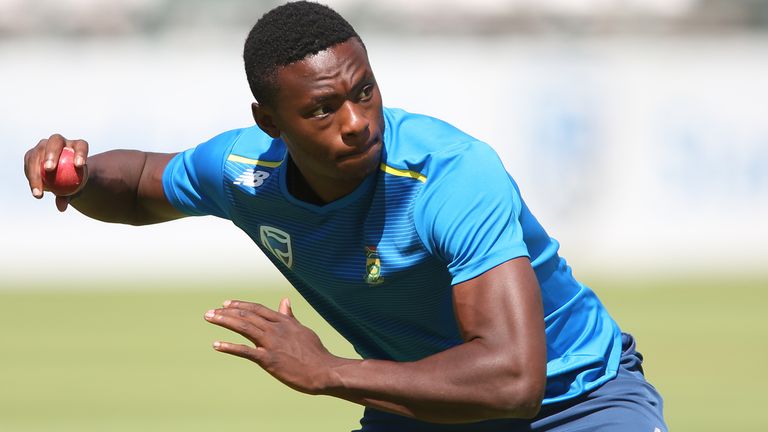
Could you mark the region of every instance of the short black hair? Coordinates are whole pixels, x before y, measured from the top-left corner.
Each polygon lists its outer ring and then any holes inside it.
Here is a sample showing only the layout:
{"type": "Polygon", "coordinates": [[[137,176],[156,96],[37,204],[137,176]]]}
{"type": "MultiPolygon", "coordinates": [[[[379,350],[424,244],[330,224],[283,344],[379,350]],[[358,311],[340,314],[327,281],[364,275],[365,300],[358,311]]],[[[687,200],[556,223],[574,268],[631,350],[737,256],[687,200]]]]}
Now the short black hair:
{"type": "Polygon", "coordinates": [[[276,73],[279,67],[288,65],[355,37],[362,45],[362,40],[351,25],[339,14],[327,6],[307,1],[298,1],[284,4],[269,11],[258,20],[251,30],[246,40],[243,55],[246,74],[250,88],[256,100],[261,104],[274,104],[277,90],[276,73]]]}

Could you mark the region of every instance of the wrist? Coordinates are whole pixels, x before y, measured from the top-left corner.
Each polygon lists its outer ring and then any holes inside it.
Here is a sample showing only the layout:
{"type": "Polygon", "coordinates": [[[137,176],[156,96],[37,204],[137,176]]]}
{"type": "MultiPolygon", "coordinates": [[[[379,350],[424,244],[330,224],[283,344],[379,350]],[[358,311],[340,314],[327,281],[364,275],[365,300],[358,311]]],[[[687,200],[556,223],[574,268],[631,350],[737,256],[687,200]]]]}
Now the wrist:
{"type": "Polygon", "coordinates": [[[345,382],[345,371],[349,370],[350,366],[361,362],[361,360],[347,359],[334,356],[332,360],[325,369],[319,384],[318,394],[321,394],[331,396],[339,396],[346,387],[345,382]]]}

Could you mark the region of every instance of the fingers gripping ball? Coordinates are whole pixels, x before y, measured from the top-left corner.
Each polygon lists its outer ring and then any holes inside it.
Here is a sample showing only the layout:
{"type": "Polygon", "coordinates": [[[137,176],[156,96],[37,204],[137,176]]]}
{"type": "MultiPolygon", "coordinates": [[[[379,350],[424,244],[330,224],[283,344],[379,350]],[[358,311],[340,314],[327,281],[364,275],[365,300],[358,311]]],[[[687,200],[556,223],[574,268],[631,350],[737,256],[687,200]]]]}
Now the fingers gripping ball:
{"type": "Polygon", "coordinates": [[[74,194],[78,189],[83,181],[84,173],[84,167],[75,168],[74,161],[74,150],[66,146],[62,151],[56,169],[52,171],[46,171],[41,164],[41,175],[45,189],[53,193],[58,196],[65,196],[74,194]]]}

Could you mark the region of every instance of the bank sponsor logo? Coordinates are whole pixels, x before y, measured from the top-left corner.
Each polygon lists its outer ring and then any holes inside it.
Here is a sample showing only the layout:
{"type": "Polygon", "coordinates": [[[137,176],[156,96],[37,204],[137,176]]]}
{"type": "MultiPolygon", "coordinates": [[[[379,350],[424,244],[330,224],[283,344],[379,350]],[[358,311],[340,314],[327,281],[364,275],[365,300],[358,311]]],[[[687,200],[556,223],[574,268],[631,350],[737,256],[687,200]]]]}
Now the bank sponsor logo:
{"type": "Polygon", "coordinates": [[[260,228],[260,239],[263,247],[271,253],[288,268],[292,268],[293,260],[291,241],[290,235],[284,231],[274,227],[262,225],[260,228]]]}

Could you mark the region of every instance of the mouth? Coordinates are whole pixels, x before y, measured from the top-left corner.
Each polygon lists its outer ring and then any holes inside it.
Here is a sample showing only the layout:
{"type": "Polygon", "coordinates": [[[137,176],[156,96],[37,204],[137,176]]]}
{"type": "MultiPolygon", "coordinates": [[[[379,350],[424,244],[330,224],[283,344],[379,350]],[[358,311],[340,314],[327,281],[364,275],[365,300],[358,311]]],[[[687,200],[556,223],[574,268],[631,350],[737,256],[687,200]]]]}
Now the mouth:
{"type": "Polygon", "coordinates": [[[352,151],[348,152],[344,154],[338,158],[339,162],[342,162],[351,160],[360,159],[365,157],[377,147],[381,140],[380,140],[379,136],[377,136],[363,146],[352,151]]]}

